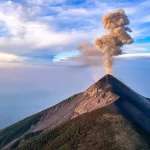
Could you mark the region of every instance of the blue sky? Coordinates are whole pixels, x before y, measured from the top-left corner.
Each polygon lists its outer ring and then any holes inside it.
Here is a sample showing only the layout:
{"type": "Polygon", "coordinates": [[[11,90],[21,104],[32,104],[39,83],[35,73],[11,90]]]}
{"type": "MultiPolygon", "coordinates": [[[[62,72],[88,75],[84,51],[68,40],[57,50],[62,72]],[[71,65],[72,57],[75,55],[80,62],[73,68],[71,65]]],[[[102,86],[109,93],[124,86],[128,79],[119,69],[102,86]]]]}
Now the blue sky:
{"type": "Polygon", "coordinates": [[[131,23],[130,26],[133,31],[132,36],[136,42],[134,44],[125,46],[123,49],[126,53],[149,53],[149,41],[150,37],[149,33],[150,27],[150,2],[141,0],[127,0],[129,1],[117,0],[113,1],[107,0],[94,0],[96,1],[88,0],[71,0],[73,1],[67,0],[15,0],[9,1],[5,0],[0,2],[0,58],[3,57],[3,59],[0,59],[0,63],[6,62],[9,63],[11,62],[29,64],[36,61],[39,66],[43,61],[47,64],[53,64],[55,58],[62,60],[62,57],[69,57],[72,55],[77,54],[76,50],[79,44],[86,41],[93,44],[93,40],[97,37],[101,36],[106,32],[103,28],[101,21],[101,17],[105,14],[119,8],[124,9],[126,13],[129,17],[131,23]],[[8,57],[13,56],[10,62],[7,57],[5,61],[3,56],[8,57]]]}
{"type": "Polygon", "coordinates": [[[103,63],[99,56],[89,57],[82,56],[77,50],[77,47],[83,42],[93,44],[94,39],[106,33],[101,23],[101,19],[103,15],[119,8],[124,9],[129,18],[131,23],[129,26],[132,30],[131,36],[134,38],[135,42],[130,45],[123,46],[124,55],[113,58],[113,75],[141,94],[147,97],[150,97],[149,88],[150,82],[149,78],[150,74],[150,22],[150,1],[146,0],[78,0],[14,0],[10,1],[6,0],[1,0],[0,5],[0,84],[0,129],[17,121],[51,106],[76,93],[83,91],[105,74],[104,66],[98,65],[103,63]]]}

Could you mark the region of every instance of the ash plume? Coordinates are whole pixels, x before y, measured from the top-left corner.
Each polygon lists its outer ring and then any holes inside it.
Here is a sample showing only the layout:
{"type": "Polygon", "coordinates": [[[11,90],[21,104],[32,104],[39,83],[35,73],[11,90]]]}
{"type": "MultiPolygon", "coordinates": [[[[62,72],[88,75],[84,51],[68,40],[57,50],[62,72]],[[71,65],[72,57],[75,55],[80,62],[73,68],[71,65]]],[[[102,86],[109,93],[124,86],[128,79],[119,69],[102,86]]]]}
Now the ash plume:
{"type": "Polygon", "coordinates": [[[77,48],[80,52],[82,55],[87,56],[101,56],[99,57],[103,56],[103,53],[96,48],[93,44],[86,42],[82,42],[77,48]]]}
{"type": "Polygon", "coordinates": [[[86,42],[82,42],[77,48],[77,49],[80,53],[80,55],[76,56],[68,57],[67,60],[74,62],[80,65],[81,66],[85,67],[90,66],[98,66],[103,65],[103,60],[104,54],[96,48],[93,44],[86,42]]]}
{"type": "Polygon", "coordinates": [[[127,16],[126,15],[124,10],[120,9],[117,10],[111,13],[109,13],[103,16],[102,20],[102,24],[103,24],[105,29],[108,31],[107,34],[102,36],[103,37],[97,38],[95,39],[94,43],[98,49],[102,51],[104,54],[104,65],[106,69],[107,74],[112,74],[112,56],[121,55],[122,53],[121,47],[125,44],[130,44],[134,42],[134,41],[127,32],[132,32],[132,30],[128,27],[126,27],[130,22],[127,16]]]}

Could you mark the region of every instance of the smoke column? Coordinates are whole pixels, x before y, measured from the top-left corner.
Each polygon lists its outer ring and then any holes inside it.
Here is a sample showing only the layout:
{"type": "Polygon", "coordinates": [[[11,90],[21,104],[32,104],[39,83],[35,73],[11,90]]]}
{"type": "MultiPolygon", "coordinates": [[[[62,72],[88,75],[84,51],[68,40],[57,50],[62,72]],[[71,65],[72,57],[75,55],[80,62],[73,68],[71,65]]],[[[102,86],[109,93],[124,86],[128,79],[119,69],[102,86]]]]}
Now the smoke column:
{"type": "Polygon", "coordinates": [[[112,74],[112,56],[121,55],[122,53],[121,47],[125,44],[130,44],[134,42],[134,41],[127,32],[132,32],[132,30],[128,27],[126,27],[130,22],[124,11],[125,10],[119,9],[115,11],[111,13],[106,14],[102,19],[102,24],[103,24],[105,29],[107,29],[107,34],[102,36],[103,37],[97,38],[96,38],[94,42],[97,48],[103,52],[104,54],[104,65],[106,69],[107,74],[112,74]]]}

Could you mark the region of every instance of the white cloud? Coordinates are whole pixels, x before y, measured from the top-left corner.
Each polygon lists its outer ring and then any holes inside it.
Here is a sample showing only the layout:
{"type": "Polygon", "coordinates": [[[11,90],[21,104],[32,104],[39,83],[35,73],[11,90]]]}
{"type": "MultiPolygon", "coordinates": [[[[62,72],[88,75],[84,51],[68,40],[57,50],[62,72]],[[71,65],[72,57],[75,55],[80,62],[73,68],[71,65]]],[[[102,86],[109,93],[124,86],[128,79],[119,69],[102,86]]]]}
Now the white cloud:
{"type": "Polygon", "coordinates": [[[87,36],[83,33],[79,32],[68,32],[54,31],[52,27],[50,27],[50,25],[43,22],[30,20],[30,15],[27,9],[23,8],[24,7],[20,4],[15,4],[11,2],[7,2],[0,4],[0,21],[4,22],[5,26],[8,30],[8,33],[12,36],[6,37],[0,37],[0,51],[5,52],[18,53],[23,53],[27,51],[45,48],[58,47],[54,49],[56,49],[62,46],[71,45],[72,43],[76,43],[79,39],[85,38],[87,36]]]}
{"type": "Polygon", "coordinates": [[[147,51],[150,49],[146,47],[148,46],[146,46],[142,44],[133,44],[131,45],[126,45],[122,48],[124,52],[128,53],[132,52],[133,53],[138,53],[139,51],[142,52],[147,51]]]}
{"type": "Polygon", "coordinates": [[[41,4],[45,1],[43,0],[28,0],[28,3],[35,4],[41,4]]]}
{"type": "Polygon", "coordinates": [[[147,15],[143,17],[140,21],[143,22],[150,22],[150,15],[147,15]]]}
{"type": "Polygon", "coordinates": [[[25,29],[24,28],[26,21],[26,16],[25,18],[26,14],[25,11],[26,11],[24,7],[23,9],[23,6],[19,4],[14,4],[14,3],[10,1],[6,1],[8,2],[0,3],[0,21],[4,22],[5,23],[5,27],[8,29],[9,33],[10,34],[14,36],[18,36],[18,35],[23,33],[21,32],[25,29]]]}
{"type": "Polygon", "coordinates": [[[139,6],[145,7],[146,5],[146,7],[149,6],[150,6],[150,1],[148,0],[144,0],[146,1],[142,1],[142,4],[141,2],[139,6]]]}
{"type": "Polygon", "coordinates": [[[40,22],[27,22],[25,27],[24,29],[24,33],[21,38],[17,36],[11,37],[1,37],[0,40],[0,46],[1,44],[0,50],[13,51],[17,51],[23,52],[26,50],[33,50],[43,48],[51,47],[55,46],[59,47],[60,46],[64,46],[68,44],[76,41],[80,38],[84,37],[84,34],[82,33],[66,33],[56,32],[49,28],[49,26],[40,22]]]}
{"type": "Polygon", "coordinates": [[[43,5],[48,3],[51,4],[60,4],[64,2],[66,0],[28,0],[29,5],[30,4],[43,5]]]}
{"type": "Polygon", "coordinates": [[[0,62],[23,62],[27,59],[24,57],[23,57],[11,54],[4,53],[0,53],[0,62]]]}
{"type": "Polygon", "coordinates": [[[138,58],[138,57],[142,58],[146,57],[149,58],[150,57],[150,53],[142,53],[140,54],[125,54],[117,56],[115,56],[116,59],[121,58],[134,58],[134,57],[138,58]]]}

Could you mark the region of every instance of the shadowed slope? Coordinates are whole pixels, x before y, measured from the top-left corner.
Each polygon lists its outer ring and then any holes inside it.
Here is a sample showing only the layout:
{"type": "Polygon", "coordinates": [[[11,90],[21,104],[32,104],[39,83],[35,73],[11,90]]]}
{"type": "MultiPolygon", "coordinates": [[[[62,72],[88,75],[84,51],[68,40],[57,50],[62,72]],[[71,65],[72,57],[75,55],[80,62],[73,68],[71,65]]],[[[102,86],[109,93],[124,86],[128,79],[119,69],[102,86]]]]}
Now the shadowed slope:
{"type": "Polygon", "coordinates": [[[19,141],[19,145],[16,144],[12,145],[11,149],[16,148],[16,150],[150,150],[150,137],[146,132],[135,126],[123,116],[117,112],[112,109],[116,106],[110,105],[103,108],[98,109],[80,116],[65,123],[43,133],[35,137],[31,137],[27,140],[23,139],[19,141]]]}

